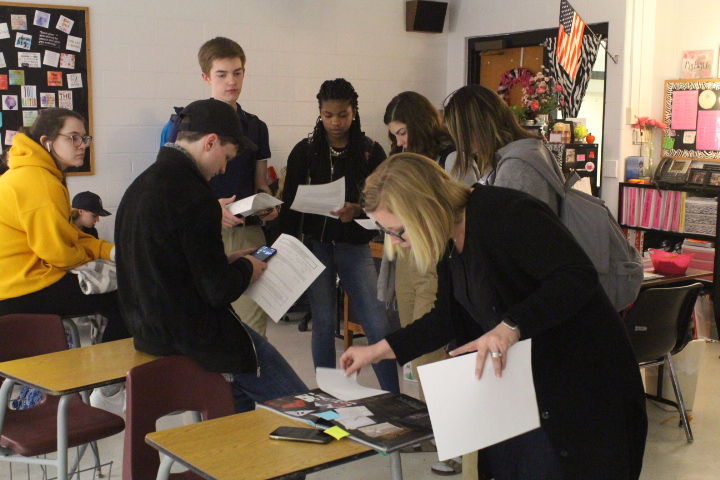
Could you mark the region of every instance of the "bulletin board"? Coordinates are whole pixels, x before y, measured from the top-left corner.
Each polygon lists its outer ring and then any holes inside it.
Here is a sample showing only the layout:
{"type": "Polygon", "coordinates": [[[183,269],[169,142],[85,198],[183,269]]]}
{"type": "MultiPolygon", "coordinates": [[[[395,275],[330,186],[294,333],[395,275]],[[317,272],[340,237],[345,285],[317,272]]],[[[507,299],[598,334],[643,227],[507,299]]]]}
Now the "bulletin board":
{"type": "Polygon", "coordinates": [[[663,139],[663,156],[675,158],[720,162],[720,79],[708,79],[704,80],[669,80],[665,81],[664,102],[664,115],[663,120],[668,126],[663,139]]]}
{"type": "MultiPolygon", "coordinates": [[[[23,126],[31,126],[38,114],[43,108],[54,107],[68,108],[82,114],[88,121],[88,133],[92,136],[92,124],[89,29],[89,8],[79,7],[0,2],[0,138],[3,148],[9,148],[15,133],[23,126]]],[[[95,172],[92,147],[87,148],[83,166],[67,169],[69,175],[91,175],[95,172]]]]}

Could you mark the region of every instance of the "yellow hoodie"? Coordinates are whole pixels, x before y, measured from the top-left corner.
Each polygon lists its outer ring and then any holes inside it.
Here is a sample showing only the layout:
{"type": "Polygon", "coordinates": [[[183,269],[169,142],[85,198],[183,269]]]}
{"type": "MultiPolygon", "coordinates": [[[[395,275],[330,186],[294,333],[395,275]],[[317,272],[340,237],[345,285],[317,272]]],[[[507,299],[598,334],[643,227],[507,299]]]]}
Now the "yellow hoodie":
{"type": "Polygon", "coordinates": [[[68,270],[98,258],[109,259],[113,245],[82,232],[70,221],[71,209],[68,190],[62,183],[62,175],[51,155],[37,143],[19,132],[14,138],[9,154],[8,171],[0,177],[0,300],[18,297],[38,291],[60,280],[68,270]]]}

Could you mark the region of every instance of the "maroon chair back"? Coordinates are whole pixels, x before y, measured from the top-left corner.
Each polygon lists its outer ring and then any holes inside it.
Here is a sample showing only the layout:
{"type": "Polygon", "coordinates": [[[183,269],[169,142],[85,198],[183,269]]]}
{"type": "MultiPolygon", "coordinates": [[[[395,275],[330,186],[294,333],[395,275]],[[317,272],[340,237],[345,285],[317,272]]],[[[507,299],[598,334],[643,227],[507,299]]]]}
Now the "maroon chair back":
{"type": "MultiPolygon", "coordinates": [[[[220,374],[207,371],[187,356],[168,356],[134,368],[128,373],[126,383],[126,426],[124,442],[123,473],[122,480],[152,480],[156,479],[160,462],[157,450],[145,443],[145,436],[149,433],[156,431],[156,421],[167,414],[178,411],[199,411],[203,420],[207,420],[234,414],[234,404],[230,383],[220,374]]],[[[201,479],[191,471],[180,474],[173,474],[170,478],[201,479]]]]}
{"type": "Polygon", "coordinates": [[[12,314],[0,317],[0,358],[0,362],[13,360],[65,350],[69,349],[61,317],[57,315],[45,314],[12,314]]]}

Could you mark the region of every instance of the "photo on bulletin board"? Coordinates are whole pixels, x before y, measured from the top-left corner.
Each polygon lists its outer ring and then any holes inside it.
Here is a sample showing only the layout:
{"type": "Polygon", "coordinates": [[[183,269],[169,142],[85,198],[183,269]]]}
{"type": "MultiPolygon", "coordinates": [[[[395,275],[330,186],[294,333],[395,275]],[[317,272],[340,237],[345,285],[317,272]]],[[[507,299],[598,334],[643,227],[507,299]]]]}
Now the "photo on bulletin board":
{"type": "MultiPolygon", "coordinates": [[[[71,109],[83,115],[88,121],[88,134],[92,135],[91,71],[89,37],[89,8],[80,7],[0,2],[0,142],[4,150],[12,144],[12,138],[22,128],[32,126],[40,111],[45,108],[56,107],[71,109]]],[[[92,175],[94,171],[93,149],[89,146],[82,166],[69,168],[68,175],[92,175]]]]}
{"type": "Polygon", "coordinates": [[[663,121],[668,127],[664,132],[662,147],[663,151],[662,157],[720,162],[720,79],[709,79],[705,80],[665,80],[664,101],[664,112],[663,121]]]}

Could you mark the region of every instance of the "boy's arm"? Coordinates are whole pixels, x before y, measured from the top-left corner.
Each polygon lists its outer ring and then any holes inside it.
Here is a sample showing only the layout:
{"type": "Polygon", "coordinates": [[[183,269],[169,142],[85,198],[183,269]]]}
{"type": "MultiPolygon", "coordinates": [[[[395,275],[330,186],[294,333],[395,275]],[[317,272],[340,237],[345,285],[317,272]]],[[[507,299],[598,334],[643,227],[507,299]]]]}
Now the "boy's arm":
{"type": "Polygon", "coordinates": [[[254,180],[256,193],[258,190],[262,190],[268,194],[273,195],[267,183],[267,159],[256,161],[255,174],[255,178],[254,180]]]}

